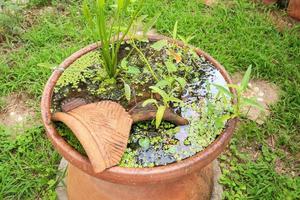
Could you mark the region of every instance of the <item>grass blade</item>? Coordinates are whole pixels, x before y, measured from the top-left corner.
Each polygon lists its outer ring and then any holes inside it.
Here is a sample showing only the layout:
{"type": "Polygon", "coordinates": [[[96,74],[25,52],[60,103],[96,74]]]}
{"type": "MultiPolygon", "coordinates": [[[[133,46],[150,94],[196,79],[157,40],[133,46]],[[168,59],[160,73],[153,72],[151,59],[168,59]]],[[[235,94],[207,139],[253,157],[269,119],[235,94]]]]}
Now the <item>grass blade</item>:
{"type": "Polygon", "coordinates": [[[247,87],[250,79],[252,68],[252,66],[250,65],[247,70],[244,76],[243,77],[242,81],[241,82],[241,86],[243,92],[247,87]]]}

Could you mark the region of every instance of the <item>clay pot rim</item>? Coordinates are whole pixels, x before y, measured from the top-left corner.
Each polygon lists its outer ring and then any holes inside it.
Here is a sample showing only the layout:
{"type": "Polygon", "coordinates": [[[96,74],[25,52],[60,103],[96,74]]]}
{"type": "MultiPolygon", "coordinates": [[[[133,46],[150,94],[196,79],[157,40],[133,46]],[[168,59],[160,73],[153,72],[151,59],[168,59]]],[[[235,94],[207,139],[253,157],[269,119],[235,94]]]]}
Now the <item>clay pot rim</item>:
{"type": "MultiPolygon", "coordinates": [[[[94,43],[83,48],[73,54],[62,62],[53,72],[45,86],[42,97],[41,104],[41,111],[43,123],[48,137],[58,152],[71,164],[92,176],[112,182],[126,184],[135,184],[154,183],[164,180],[172,180],[199,170],[204,167],[217,158],[219,154],[223,151],[229,142],[235,128],[237,122],[236,118],[228,121],[227,126],[217,139],[202,151],[190,157],[180,161],[163,166],[159,166],[151,168],[128,168],[115,166],[100,173],[94,173],[93,169],[90,162],[87,157],[83,156],[67,143],[61,135],[57,131],[51,119],[51,103],[53,90],[57,81],[65,69],[71,65],[76,60],[83,55],[102,46],[98,43],[94,43]]],[[[190,48],[194,48],[198,55],[203,55],[208,60],[220,71],[227,83],[231,84],[232,82],[224,67],[207,53],[197,48],[190,46],[190,48]]],[[[165,39],[170,42],[174,42],[181,46],[185,45],[180,41],[171,39],[162,35],[154,34],[148,34],[148,39],[151,41],[155,41],[165,39]]],[[[235,94],[235,90],[231,89],[231,93],[235,94]]]]}

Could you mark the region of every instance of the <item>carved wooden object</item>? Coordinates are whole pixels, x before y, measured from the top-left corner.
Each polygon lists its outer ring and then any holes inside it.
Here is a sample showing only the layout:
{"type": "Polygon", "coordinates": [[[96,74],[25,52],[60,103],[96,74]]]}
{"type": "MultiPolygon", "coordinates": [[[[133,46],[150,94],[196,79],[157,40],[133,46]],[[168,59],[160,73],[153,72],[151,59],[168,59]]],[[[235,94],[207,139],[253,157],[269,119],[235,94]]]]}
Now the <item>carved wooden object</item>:
{"type": "Polygon", "coordinates": [[[52,116],[52,120],[56,121],[60,121],[66,124],[71,129],[82,145],[87,154],[95,172],[97,173],[101,172],[107,168],[109,168],[118,164],[126,148],[131,127],[133,120],[121,105],[111,101],[100,101],[102,102],[83,105],[67,112],[57,112],[52,116]]]}

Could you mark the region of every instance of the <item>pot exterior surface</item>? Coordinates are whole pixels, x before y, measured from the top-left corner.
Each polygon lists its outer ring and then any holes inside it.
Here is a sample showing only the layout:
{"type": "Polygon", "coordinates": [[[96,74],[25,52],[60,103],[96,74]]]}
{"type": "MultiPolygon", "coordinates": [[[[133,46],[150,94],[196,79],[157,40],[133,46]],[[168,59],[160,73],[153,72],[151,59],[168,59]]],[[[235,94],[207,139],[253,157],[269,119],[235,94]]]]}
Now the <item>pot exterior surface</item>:
{"type": "Polygon", "coordinates": [[[298,20],[300,20],[300,0],[290,0],[288,7],[288,14],[292,17],[298,20]]]}
{"type": "Polygon", "coordinates": [[[163,181],[152,184],[124,185],[105,181],[101,179],[91,176],[70,164],[68,168],[67,183],[68,200],[83,200],[81,199],[90,200],[208,200],[211,196],[213,185],[213,171],[212,164],[209,164],[198,172],[184,176],[172,181],[163,181]]]}

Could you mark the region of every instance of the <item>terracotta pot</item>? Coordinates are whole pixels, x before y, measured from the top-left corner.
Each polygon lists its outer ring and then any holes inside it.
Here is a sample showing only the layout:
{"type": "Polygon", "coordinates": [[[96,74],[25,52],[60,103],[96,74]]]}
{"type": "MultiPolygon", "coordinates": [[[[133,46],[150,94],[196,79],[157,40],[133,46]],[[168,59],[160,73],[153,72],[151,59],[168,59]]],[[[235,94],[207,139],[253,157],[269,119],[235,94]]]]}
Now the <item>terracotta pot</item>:
{"type": "MultiPolygon", "coordinates": [[[[71,65],[77,59],[87,53],[100,47],[100,44],[94,43],[76,52],[59,65],[59,67],[53,72],[46,85],[43,94],[41,103],[42,117],[44,125],[46,129],[47,135],[58,152],[68,161],[70,165],[69,169],[68,184],[69,197],[72,199],[79,199],[80,194],[85,199],[99,199],[103,200],[110,199],[122,200],[137,199],[143,200],[150,199],[158,199],[163,200],[168,199],[179,200],[198,199],[202,196],[205,199],[210,196],[211,181],[212,173],[210,171],[211,167],[210,163],[224,150],[230,139],[236,126],[237,119],[233,119],[228,122],[225,130],[221,133],[217,139],[204,150],[195,155],[181,161],[164,166],[160,166],[151,168],[125,168],[116,166],[108,169],[100,173],[95,173],[88,158],[82,155],[70,146],[60,135],[57,131],[54,124],[51,120],[51,100],[54,87],[57,81],[65,69],[71,65]],[[198,182],[202,179],[202,189],[198,182]],[[207,193],[205,196],[203,192],[207,193]]],[[[196,53],[202,55],[214,65],[221,73],[226,81],[231,84],[232,82],[228,74],[222,66],[212,57],[200,49],[195,49],[196,53]]],[[[155,41],[163,39],[178,43],[180,46],[184,46],[182,42],[173,40],[161,35],[148,35],[149,41],[155,41]]],[[[235,94],[235,90],[230,91],[235,94]]]]}
{"type": "Polygon", "coordinates": [[[300,20],[300,0],[290,0],[289,3],[287,10],[289,15],[290,16],[298,20],[300,20]]]}

